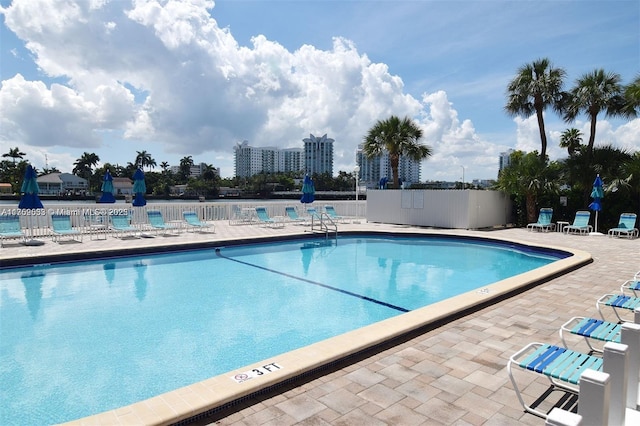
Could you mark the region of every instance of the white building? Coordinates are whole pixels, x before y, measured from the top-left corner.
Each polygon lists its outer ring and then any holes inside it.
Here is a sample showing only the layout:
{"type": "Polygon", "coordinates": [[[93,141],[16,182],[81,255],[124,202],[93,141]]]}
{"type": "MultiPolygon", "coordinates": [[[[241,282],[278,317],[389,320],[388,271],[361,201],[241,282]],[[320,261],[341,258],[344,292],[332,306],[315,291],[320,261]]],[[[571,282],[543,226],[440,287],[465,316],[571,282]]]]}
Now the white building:
{"type": "Polygon", "coordinates": [[[88,191],[88,180],[69,173],[50,173],[50,174],[39,176],[37,179],[39,189],[39,193],[45,195],[60,195],[68,193],[77,194],[86,194],[88,191]]]}
{"type": "Polygon", "coordinates": [[[280,149],[273,147],[252,147],[246,140],[234,146],[235,168],[235,177],[249,177],[261,173],[275,173],[298,172],[304,170],[304,157],[301,148],[294,148],[280,149]]]}
{"type": "MultiPolygon", "coordinates": [[[[195,164],[190,167],[190,173],[189,177],[198,177],[203,174],[208,166],[206,163],[198,163],[200,164],[195,164]]],[[[178,174],[180,171],[180,166],[171,166],[170,171],[174,174],[178,174]]],[[[218,168],[214,168],[215,172],[218,177],[220,176],[220,172],[218,168]]]]}
{"type": "Polygon", "coordinates": [[[505,152],[501,152],[500,154],[499,161],[499,171],[509,166],[510,164],[510,157],[513,152],[514,154],[514,149],[510,149],[505,152]]]}
{"type": "Polygon", "coordinates": [[[304,145],[304,159],[305,173],[310,175],[328,173],[331,177],[333,174],[333,145],[334,139],[328,138],[326,134],[321,137],[316,137],[310,133],[310,137],[303,139],[304,145]]]}
{"type": "MultiPolygon", "coordinates": [[[[370,188],[376,188],[383,177],[387,178],[389,182],[393,182],[393,174],[389,156],[386,151],[381,155],[369,159],[363,152],[363,145],[359,144],[356,153],[356,162],[360,168],[359,179],[370,188]]],[[[421,165],[421,161],[416,161],[402,155],[399,160],[398,171],[399,178],[404,185],[420,182],[421,165]]]]}

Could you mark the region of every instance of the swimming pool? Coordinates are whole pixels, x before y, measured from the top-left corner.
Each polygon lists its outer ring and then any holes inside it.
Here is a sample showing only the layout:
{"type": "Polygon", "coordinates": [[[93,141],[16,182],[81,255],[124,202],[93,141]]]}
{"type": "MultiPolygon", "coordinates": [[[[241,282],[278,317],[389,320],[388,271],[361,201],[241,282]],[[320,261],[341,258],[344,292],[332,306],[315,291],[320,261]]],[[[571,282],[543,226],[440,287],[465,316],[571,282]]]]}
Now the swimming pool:
{"type": "Polygon", "coordinates": [[[559,251],[542,251],[512,244],[445,238],[389,238],[377,236],[341,237],[337,244],[320,240],[302,240],[148,256],[108,259],[2,271],[0,320],[3,325],[0,371],[3,413],[2,424],[37,424],[59,422],[118,407],[266,359],[451,297],[548,264],[569,255],[559,251]],[[232,359],[224,359],[223,353],[233,353],[232,359]]]}

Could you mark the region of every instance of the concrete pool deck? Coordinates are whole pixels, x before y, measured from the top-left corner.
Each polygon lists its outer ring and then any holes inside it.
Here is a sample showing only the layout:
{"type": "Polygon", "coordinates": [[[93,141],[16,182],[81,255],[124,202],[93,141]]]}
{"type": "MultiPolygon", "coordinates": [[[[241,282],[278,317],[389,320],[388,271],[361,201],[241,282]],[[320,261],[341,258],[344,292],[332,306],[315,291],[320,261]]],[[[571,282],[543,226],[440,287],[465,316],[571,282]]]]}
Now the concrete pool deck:
{"type": "MultiPolygon", "coordinates": [[[[617,291],[621,283],[640,270],[640,240],[611,239],[604,236],[569,236],[558,233],[533,233],[519,228],[493,231],[435,230],[363,222],[359,224],[340,224],[340,231],[418,232],[509,239],[527,243],[569,248],[589,253],[593,259],[592,263],[507,299],[499,301],[462,317],[449,321],[399,344],[328,372],[245,401],[228,410],[197,420],[194,424],[248,425],[253,424],[342,424],[346,425],[363,424],[543,424],[542,419],[523,412],[506,374],[506,363],[509,356],[532,340],[559,344],[558,327],[570,317],[580,315],[596,315],[595,300],[604,293],[617,291]]],[[[43,247],[27,247],[10,243],[0,251],[0,262],[14,258],[34,258],[43,255],[96,252],[173,244],[231,240],[304,233],[305,227],[288,225],[283,229],[273,229],[256,226],[230,226],[225,222],[216,222],[216,234],[182,234],[176,237],[161,237],[124,241],[111,238],[102,241],[86,240],[82,243],[54,244],[49,239],[43,247]]],[[[79,424],[165,424],[182,417],[177,414],[203,403],[203,394],[219,397],[204,381],[180,392],[175,392],[75,422],[79,424]]],[[[534,400],[548,388],[548,381],[523,377],[529,383],[524,394],[534,400]]],[[[278,357],[285,370],[291,360],[278,357]]],[[[229,389],[239,386],[227,376],[229,389]]]]}

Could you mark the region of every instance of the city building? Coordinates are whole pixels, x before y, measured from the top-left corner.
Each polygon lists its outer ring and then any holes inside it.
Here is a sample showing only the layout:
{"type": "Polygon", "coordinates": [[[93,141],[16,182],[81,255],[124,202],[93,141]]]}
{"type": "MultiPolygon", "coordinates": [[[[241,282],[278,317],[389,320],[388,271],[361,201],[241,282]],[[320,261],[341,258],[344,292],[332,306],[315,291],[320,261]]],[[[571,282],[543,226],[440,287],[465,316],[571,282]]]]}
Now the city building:
{"type": "MultiPolygon", "coordinates": [[[[359,178],[361,182],[369,188],[374,188],[378,186],[381,179],[386,178],[391,183],[393,179],[393,174],[390,161],[390,157],[386,151],[381,155],[369,159],[363,152],[363,145],[359,144],[356,153],[356,164],[360,167],[359,178]]],[[[400,181],[406,185],[420,182],[421,165],[421,161],[415,161],[406,156],[401,156],[399,161],[398,170],[398,174],[400,181]]]]}
{"type": "Polygon", "coordinates": [[[512,149],[510,149],[505,152],[501,152],[500,154],[499,161],[499,171],[509,166],[510,164],[510,158],[511,154],[515,151],[512,149]]]}
{"type": "Polygon", "coordinates": [[[234,146],[235,168],[235,177],[250,177],[256,174],[263,173],[276,173],[299,172],[304,171],[304,161],[303,150],[300,148],[292,148],[280,149],[273,147],[252,147],[246,140],[234,146]]]}
{"type": "Polygon", "coordinates": [[[304,172],[309,175],[327,173],[331,176],[333,176],[333,144],[335,140],[331,138],[328,138],[326,134],[321,137],[317,137],[310,133],[310,138],[303,138],[304,146],[304,172]]]}
{"type": "MultiPolygon", "coordinates": [[[[195,178],[201,176],[209,165],[205,163],[198,163],[200,164],[195,164],[190,167],[190,173],[189,177],[193,177],[195,178]]],[[[180,166],[171,166],[170,171],[174,174],[178,174],[180,171],[180,166]]],[[[220,174],[220,170],[218,168],[214,168],[215,173],[219,178],[220,174]]]]}

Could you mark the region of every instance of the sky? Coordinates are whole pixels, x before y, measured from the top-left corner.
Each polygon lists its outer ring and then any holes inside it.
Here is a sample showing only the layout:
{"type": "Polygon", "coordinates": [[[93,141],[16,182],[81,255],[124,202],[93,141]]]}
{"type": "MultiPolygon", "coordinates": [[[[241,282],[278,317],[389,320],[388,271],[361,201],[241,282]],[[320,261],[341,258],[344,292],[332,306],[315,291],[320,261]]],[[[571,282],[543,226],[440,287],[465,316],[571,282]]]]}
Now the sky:
{"type": "MultiPolygon", "coordinates": [[[[18,147],[36,168],[55,167],[68,173],[83,152],[96,153],[104,163],[125,165],[145,150],[158,162],[177,166],[183,156],[221,168],[221,177],[234,177],[233,146],[246,139],[251,146],[303,147],[302,139],[312,135],[334,138],[334,173],[354,171],[355,152],[370,127],[392,115],[412,117],[424,132],[420,142],[432,147],[432,156],[422,163],[421,180],[496,179],[500,153],[509,149],[540,150],[540,139],[536,117],[511,117],[504,112],[507,85],[521,66],[545,57],[567,73],[565,89],[571,88],[580,76],[600,68],[620,74],[624,85],[640,74],[640,3],[636,0],[441,0],[321,0],[182,0],[0,0],[0,152],[18,147]]],[[[640,119],[622,119],[599,116],[595,146],[608,144],[631,151],[640,150],[640,119]]],[[[568,124],[550,110],[544,115],[549,139],[548,154],[553,161],[568,155],[557,145],[562,131],[574,126],[582,131],[585,143],[589,135],[589,122],[585,115],[568,124]]]]}

